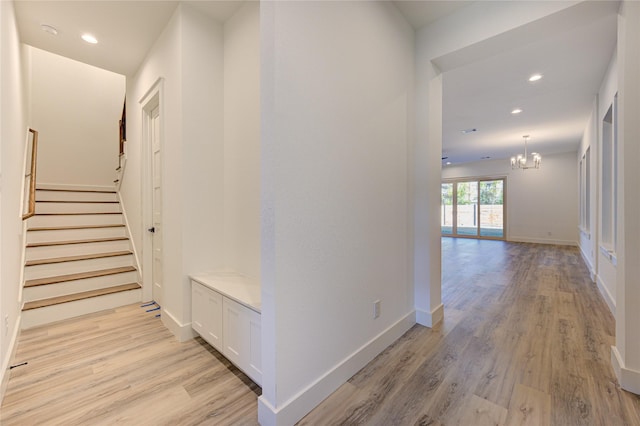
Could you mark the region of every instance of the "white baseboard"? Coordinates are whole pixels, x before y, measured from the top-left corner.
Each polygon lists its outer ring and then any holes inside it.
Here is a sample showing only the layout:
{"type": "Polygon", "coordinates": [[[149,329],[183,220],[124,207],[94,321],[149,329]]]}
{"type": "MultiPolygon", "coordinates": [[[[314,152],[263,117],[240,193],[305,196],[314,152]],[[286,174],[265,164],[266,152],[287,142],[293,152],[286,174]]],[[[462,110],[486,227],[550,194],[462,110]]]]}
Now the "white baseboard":
{"type": "Polygon", "coordinates": [[[596,275],[595,280],[598,288],[600,292],[608,306],[611,312],[615,318],[616,310],[616,302],[610,293],[606,286],[602,281],[599,275],[596,275]]]}
{"type": "Polygon", "coordinates": [[[590,277],[593,283],[594,281],[595,283],[595,274],[593,266],[591,260],[586,254],[584,250],[583,246],[579,245],[579,249],[582,257],[590,273],[590,277]]]}
{"type": "Polygon", "coordinates": [[[165,326],[176,338],[179,342],[183,342],[193,338],[197,336],[197,333],[191,328],[191,323],[183,324],[177,320],[175,316],[165,309],[161,307],[161,321],[165,326]]]}
{"type": "Polygon", "coordinates": [[[638,395],[640,395],[640,371],[633,370],[626,368],[623,360],[616,346],[612,346],[611,351],[611,360],[614,371],[620,385],[623,389],[638,395]]]}
{"type": "Polygon", "coordinates": [[[435,308],[430,312],[428,312],[416,309],[416,322],[419,324],[430,328],[442,321],[444,317],[444,305],[440,304],[439,306],[435,308]]]}
{"type": "Polygon", "coordinates": [[[17,319],[9,345],[9,354],[6,358],[4,362],[0,371],[0,406],[2,404],[8,384],[9,379],[10,375],[10,366],[14,364],[17,347],[17,343],[19,335],[21,328],[21,315],[19,315],[17,319]]]}
{"type": "Polygon", "coordinates": [[[534,238],[526,237],[510,236],[506,241],[513,242],[535,243],[540,244],[563,245],[574,246],[578,246],[578,243],[576,241],[566,240],[551,239],[541,238],[534,238]]]}
{"type": "Polygon", "coordinates": [[[114,191],[115,187],[112,185],[75,185],[71,184],[49,183],[40,183],[36,184],[38,189],[66,190],[76,190],[83,191],[81,190],[90,191],[114,191]]]}
{"type": "Polygon", "coordinates": [[[412,311],[361,347],[312,383],[299,393],[277,408],[262,396],[258,398],[258,418],[261,425],[266,426],[293,425],[302,418],[386,348],[400,337],[415,324],[415,311],[412,311]]]}

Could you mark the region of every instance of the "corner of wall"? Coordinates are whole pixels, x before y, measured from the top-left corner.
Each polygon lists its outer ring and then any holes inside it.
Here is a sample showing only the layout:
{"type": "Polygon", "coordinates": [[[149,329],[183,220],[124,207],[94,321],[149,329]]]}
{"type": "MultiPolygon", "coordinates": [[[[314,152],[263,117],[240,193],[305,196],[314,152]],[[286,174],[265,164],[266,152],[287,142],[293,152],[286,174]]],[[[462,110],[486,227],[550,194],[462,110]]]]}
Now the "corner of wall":
{"type": "Polygon", "coordinates": [[[16,321],[15,325],[9,346],[9,354],[6,358],[4,362],[0,371],[0,407],[4,399],[5,394],[8,384],[10,376],[10,367],[14,362],[17,348],[17,344],[20,331],[21,327],[21,320],[23,316],[19,315],[16,321]]]}
{"type": "Polygon", "coordinates": [[[291,425],[296,423],[380,353],[399,338],[415,324],[416,315],[415,311],[411,311],[399,320],[333,367],[318,379],[281,406],[276,408],[262,396],[258,398],[258,418],[261,426],[291,425]]]}
{"type": "Polygon", "coordinates": [[[611,363],[620,386],[625,390],[640,395],[640,371],[630,369],[625,366],[625,362],[616,346],[611,346],[611,363]]]}
{"type": "Polygon", "coordinates": [[[193,338],[196,337],[196,333],[194,331],[191,326],[191,322],[184,324],[178,321],[176,317],[163,307],[161,313],[161,320],[163,324],[176,338],[180,342],[184,342],[193,338]]]}
{"type": "Polygon", "coordinates": [[[438,323],[444,319],[444,306],[441,302],[441,304],[429,312],[424,311],[416,309],[416,323],[431,328],[438,323]]]}

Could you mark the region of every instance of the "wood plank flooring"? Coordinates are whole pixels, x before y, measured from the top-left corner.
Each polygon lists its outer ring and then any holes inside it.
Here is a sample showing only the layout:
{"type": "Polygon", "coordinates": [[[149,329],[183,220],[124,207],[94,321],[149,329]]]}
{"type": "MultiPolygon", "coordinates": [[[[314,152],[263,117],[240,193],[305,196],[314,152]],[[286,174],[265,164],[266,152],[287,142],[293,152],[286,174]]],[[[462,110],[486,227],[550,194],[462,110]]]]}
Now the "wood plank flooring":
{"type": "MultiPolygon", "coordinates": [[[[302,420],[299,425],[558,425],[640,425],[640,397],[620,390],[610,365],[610,347],[614,342],[614,320],[587,273],[577,248],[568,247],[443,238],[443,302],[445,306],[445,322],[431,329],[416,325],[302,420]]],[[[159,320],[136,305],[21,332],[16,362],[29,361],[27,365],[13,369],[0,415],[1,425],[108,425],[115,424],[148,425],[256,425],[258,387],[200,339],[178,344],[159,320]]]]}
{"type": "Polygon", "coordinates": [[[29,364],[12,369],[10,378],[0,414],[0,425],[110,425],[115,424],[138,425],[257,425],[257,399],[261,389],[200,338],[179,344],[156,316],[157,311],[149,312],[137,305],[131,305],[45,326],[22,331],[18,344],[16,362],[29,364]]]}
{"type": "Polygon", "coordinates": [[[470,426],[493,425],[596,425],[619,426],[640,425],[640,397],[620,389],[610,364],[610,347],[614,342],[614,319],[589,276],[577,248],[573,247],[442,238],[444,322],[432,329],[416,325],[304,418],[299,425],[459,425],[470,426]]]}

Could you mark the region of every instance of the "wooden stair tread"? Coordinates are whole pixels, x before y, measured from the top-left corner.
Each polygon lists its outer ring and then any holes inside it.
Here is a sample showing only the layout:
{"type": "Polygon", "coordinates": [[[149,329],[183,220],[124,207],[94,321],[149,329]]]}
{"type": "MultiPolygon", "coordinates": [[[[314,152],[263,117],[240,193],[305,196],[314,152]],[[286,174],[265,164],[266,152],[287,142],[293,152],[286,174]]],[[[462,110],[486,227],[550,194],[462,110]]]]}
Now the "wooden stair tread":
{"type": "Polygon", "coordinates": [[[88,272],[70,274],[36,279],[29,280],[25,281],[24,287],[32,287],[42,285],[54,284],[64,282],[104,276],[136,271],[136,268],[132,266],[128,266],[124,267],[120,267],[88,272]]]}
{"type": "Polygon", "coordinates": [[[92,204],[102,203],[107,204],[117,204],[120,202],[118,201],[111,201],[91,200],[36,200],[36,203],[68,203],[85,204],[83,203],[92,204]]]}
{"type": "Polygon", "coordinates": [[[36,191],[47,191],[66,192],[70,192],[91,193],[111,193],[115,194],[117,192],[114,190],[92,190],[84,189],[86,190],[78,189],[59,189],[61,188],[56,189],[40,188],[36,188],[36,191]]]}
{"type": "Polygon", "coordinates": [[[119,227],[125,227],[125,224],[100,224],[98,225],[88,225],[66,226],[40,227],[28,228],[27,231],[48,231],[65,230],[88,229],[108,228],[119,227]]]}
{"type": "Polygon", "coordinates": [[[80,240],[59,241],[47,242],[42,242],[30,243],[26,245],[27,248],[62,245],[90,243],[103,242],[117,241],[128,240],[128,237],[124,236],[122,237],[118,237],[100,238],[80,240]]]}
{"type": "Polygon", "coordinates": [[[134,254],[130,251],[118,251],[114,252],[111,252],[81,255],[52,258],[40,259],[27,261],[24,266],[31,266],[48,264],[59,263],[82,260],[87,260],[104,258],[122,256],[134,254]]]}
{"type": "Polygon", "coordinates": [[[35,216],[51,216],[70,215],[86,215],[115,214],[122,214],[122,212],[65,212],[63,213],[36,213],[35,216]]]}
{"type": "Polygon", "coordinates": [[[59,296],[51,298],[38,300],[25,303],[22,310],[24,311],[58,304],[81,300],[104,295],[127,291],[138,289],[142,287],[137,283],[131,283],[122,285],[72,294],[71,295],[59,296]]]}

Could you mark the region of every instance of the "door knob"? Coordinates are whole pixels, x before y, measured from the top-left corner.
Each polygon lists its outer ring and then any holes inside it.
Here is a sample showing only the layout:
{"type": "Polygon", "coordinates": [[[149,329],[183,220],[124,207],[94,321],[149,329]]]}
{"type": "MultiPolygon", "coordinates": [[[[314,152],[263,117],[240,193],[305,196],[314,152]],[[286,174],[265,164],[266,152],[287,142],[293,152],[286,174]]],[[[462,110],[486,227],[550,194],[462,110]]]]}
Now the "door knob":
{"type": "Polygon", "coordinates": [[[150,227],[152,228],[148,228],[148,231],[152,233],[155,233],[155,227],[150,227]]]}

